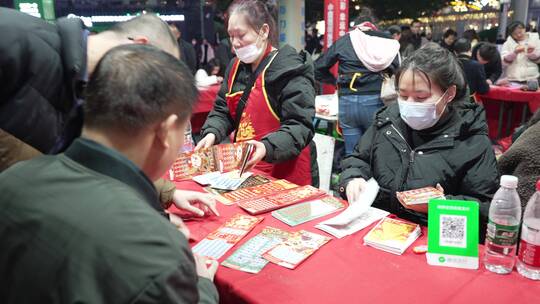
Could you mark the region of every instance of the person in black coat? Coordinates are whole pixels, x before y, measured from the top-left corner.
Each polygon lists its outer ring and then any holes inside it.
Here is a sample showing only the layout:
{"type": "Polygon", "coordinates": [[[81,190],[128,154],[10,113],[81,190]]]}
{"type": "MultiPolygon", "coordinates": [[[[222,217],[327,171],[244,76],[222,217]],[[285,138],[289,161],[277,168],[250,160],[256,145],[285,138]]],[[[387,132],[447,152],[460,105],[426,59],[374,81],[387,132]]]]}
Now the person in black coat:
{"type": "Polygon", "coordinates": [[[475,93],[484,94],[488,92],[490,88],[485,76],[484,67],[480,63],[475,60],[471,59],[471,44],[468,40],[464,38],[460,38],[455,42],[454,47],[454,51],[462,65],[463,71],[466,77],[469,88],[469,92],[471,95],[475,93]]]}
{"type": "MultiPolygon", "coordinates": [[[[3,35],[0,44],[0,129],[31,147],[42,153],[51,154],[61,152],[80,134],[83,120],[81,108],[83,101],[83,91],[88,77],[93,71],[97,63],[106,51],[117,45],[137,43],[154,45],[178,57],[178,49],[174,38],[165,22],[155,15],[148,14],[117,24],[110,29],[95,35],[89,35],[80,19],[61,18],[54,24],[12,9],[0,8],[0,31],[3,35]]],[[[3,151],[12,151],[6,142],[0,142],[3,151]]],[[[1,154],[0,161],[12,163],[17,160],[8,160],[1,154]]]]}
{"type": "Polygon", "coordinates": [[[197,61],[195,49],[192,44],[188,42],[181,38],[182,34],[181,32],[175,24],[170,25],[171,30],[177,41],[180,52],[180,58],[188,67],[194,76],[195,72],[196,74],[197,68],[197,61]]]}
{"type": "Polygon", "coordinates": [[[444,48],[451,52],[455,51],[453,50],[454,42],[455,42],[457,38],[457,32],[452,29],[447,29],[443,35],[443,39],[440,41],[440,45],[444,48]]]}
{"type": "Polygon", "coordinates": [[[480,42],[472,48],[472,59],[477,61],[484,66],[484,69],[487,80],[490,85],[496,84],[497,80],[501,77],[502,71],[502,67],[501,56],[498,51],[496,46],[490,43],[486,42],[480,42]]]}
{"type": "Polygon", "coordinates": [[[215,54],[216,58],[219,60],[220,64],[220,72],[218,75],[222,77],[226,75],[224,73],[229,64],[229,63],[232,59],[236,57],[236,55],[234,52],[229,38],[225,38],[220,41],[220,42],[216,49],[215,54]]]}
{"type": "Polygon", "coordinates": [[[343,171],[340,177],[340,192],[351,202],[355,202],[367,180],[373,177],[381,187],[373,206],[387,210],[402,218],[427,225],[427,204],[411,206],[402,205],[396,198],[396,192],[431,186],[443,189],[447,199],[473,200],[480,203],[480,212],[483,225],[480,230],[483,236],[491,198],[498,187],[498,171],[495,157],[488,134],[485,113],[483,107],[469,101],[466,95],[466,83],[457,58],[435,44],[429,44],[417,51],[403,62],[402,68],[396,76],[396,83],[399,91],[398,102],[382,109],[377,113],[373,124],[358,144],[353,154],[343,160],[342,165],[343,171]]]}
{"type": "Polygon", "coordinates": [[[315,78],[322,82],[337,85],[339,100],[339,125],[342,130],[345,143],[345,154],[349,155],[372,122],[374,113],[384,105],[380,97],[384,76],[391,76],[399,66],[399,42],[387,34],[376,29],[371,22],[367,21],[372,19],[359,17],[355,22],[357,24],[354,29],[333,43],[331,47],[315,61],[315,78]],[[338,62],[338,78],[334,76],[330,70],[338,62]],[[367,46],[364,50],[360,46],[367,46]]]}

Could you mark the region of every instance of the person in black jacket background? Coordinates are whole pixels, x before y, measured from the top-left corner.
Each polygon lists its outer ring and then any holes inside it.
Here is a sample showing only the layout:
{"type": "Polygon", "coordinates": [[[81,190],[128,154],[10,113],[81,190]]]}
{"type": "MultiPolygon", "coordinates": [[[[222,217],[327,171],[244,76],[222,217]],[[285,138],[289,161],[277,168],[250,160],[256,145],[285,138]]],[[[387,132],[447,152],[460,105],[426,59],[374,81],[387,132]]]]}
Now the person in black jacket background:
{"type": "Polygon", "coordinates": [[[454,51],[453,47],[455,42],[457,38],[457,32],[452,29],[447,29],[443,35],[443,37],[441,41],[440,42],[441,47],[445,48],[446,49],[451,52],[452,52],[454,51]]]}
{"type": "Polygon", "coordinates": [[[197,68],[197,61],[195,49],[192,44],[182,39],[182,33],[174,23],[170,25],[171,30],[177,41],[180,53],[180,57],[183,62],[188,66],[193,75],[195,75],[197,68]]]}
{"type": "Polygon", "coordinates": [[[403,62],[402,68],[396,76],[396,83],[399,90],[398,103],[382,109],[377,113],[373,124],[362,138],[353,154],[343,160],[342,165],[343,171],[340,177],[340,192],[351,202],[355,202],[368,179],[373,177],[377,181],[381,188],[373,206],[387,210],[402,218],[427,225],[427,204],[411,206],[402,205],[396,198],[396,191],[410,190],[429,186],[437,186],[443,190],[447,199],[459,199],[479,201],[482,226],[480,230],[483,236],[491,198],[498,187],[497,181],[499,176],[495,157],[487,131],[486,117],[483,107],[475,103],[470,102],[466,95],[466,84],[462,71],[456,58],[436,44],[428,44],[417,51],[403,62]]]}
{"type": "Polygon", "coordinates": [[[501,56],[498,51],[496,46],[490,43],[486,42],[480,42],[472,48],[472,59],[477,61],[484,66],[484,69],[488,83],[491,85],[496,84],[497,80],[501,77],[502,71],[502,67],[501,56]]]}
{"type": "Polygon", "coordinates": [[[485,76],[484,67],[480,63],[475,60],[471,59],[471,44],[468,40],[464,38],[460,38],[455,42],[454,47],[454,51],[462,65],[463,70],[469,87],[469,94],[479,93],[480,94],[484,94],[488,92],[490,88],[485,76]]]}
{"type": "MultiPolygon", "coordinates": [[[[167,24],[154,14],[142,15],[126,22],[118,23],[109,30],[89,36],[81,20],[61,18],[54,24],[12,9],[0,8],[0,31],[2,35],[0,42],[0,117],[0,129],[42,153],[51,154],[63,151],[80,133],[83,119],[81,108],[83,101],[83,89],[89,76],[104,53],[116,45],[137,43],[142,44],[151,44],[177,57],[179,56],[176,42],[167,24]]],[[[1,151],[12,151],[8,143],[0,142],[1,151]]],[[[3,153],[0,157],[0,162],[13,163],[13,159],[6,160],[3,153]]]]}
{"type": "Polygon", "coordinates": [[[337,84],[339,99],[339,124],[342,130],[345,143],[345,155],[351,154],[355,146],[372,122],[374,113],[384,105],[380,97],[383,78],[383,74],[392,75],[399,66],[399,42],[388,35],[375,29],[370,15],[358,17],[355,29],[339,39],[315,61],[315,76],[317,80],[332,84],[337,84]],[[354,46],[352,40],[361,33],[361,39],[355,40],[358,47],[362,41],[366,47],[361,49],[354,46]],[[338,62],[338,79],[329,71],[338,62]],[[373,63],[368,60],[376,58],[382,62],[373,63]]]}

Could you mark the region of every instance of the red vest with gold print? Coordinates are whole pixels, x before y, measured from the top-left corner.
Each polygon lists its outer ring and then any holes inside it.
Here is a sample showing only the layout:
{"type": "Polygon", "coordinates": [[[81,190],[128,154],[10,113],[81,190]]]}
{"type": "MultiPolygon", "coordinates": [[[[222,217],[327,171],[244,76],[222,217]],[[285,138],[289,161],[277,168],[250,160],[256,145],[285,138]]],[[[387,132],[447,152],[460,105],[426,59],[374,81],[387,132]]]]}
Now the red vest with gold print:
{"type": "MultiPolygon", "coordinates": [[[[270,61],[257,78],[244,108],[236,135],[236,141],[239,142],[250,140],[255,140],[259,141],[268,134],[277,131],[281,125],[279,117],[272,108],[268,98],[265,86],[265,75],[267,68],[271,65],[278,52],[266,56],[273,56],[270,61]]],[[[275,178],[288,180],[299,185],[309,185],[312,183],[311,178],[311,163],[310,150],[309,146],[304,148],[299,156],[293,159],[277,164],[272,164],[262,161],[255,166],[255,169],[262,171],[275,178]]],[[[236,58],[228,78],[228,92],[226,95],[226,100],[231,117],[236,118],[236,111],[238,103],[244,91],[232,92],[232,90],[240,62],[236,58]]]]}

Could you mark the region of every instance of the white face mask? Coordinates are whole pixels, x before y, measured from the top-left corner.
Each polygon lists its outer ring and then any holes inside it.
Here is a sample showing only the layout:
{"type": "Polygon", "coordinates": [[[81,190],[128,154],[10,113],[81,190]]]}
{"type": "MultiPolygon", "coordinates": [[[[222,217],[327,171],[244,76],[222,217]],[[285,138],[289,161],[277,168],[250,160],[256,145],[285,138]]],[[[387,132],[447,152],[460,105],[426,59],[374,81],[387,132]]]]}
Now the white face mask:
{"type": "Polygon", "coordinates": [[[239,48],[234,48],[234,50],[239,60],[247,64],[250,64],[256,61],[262,53],[263,49],[257,47],[257,43],[259,39],[260,35],[255,42],[246,46],[239,48]]]}
{"type": "Polygon", "coordinates": [[[400,115],[407,125],[409,125],[412,129],[417,130],[423,130],[429,128],[433,126],[438,122],[440,118],[437,114],[437,105],[442,98],[446,93],[446,91],[437,101],[433,102],[409,102],[402,99],[398,97],[398,102],[400,111],[400,115]]]}

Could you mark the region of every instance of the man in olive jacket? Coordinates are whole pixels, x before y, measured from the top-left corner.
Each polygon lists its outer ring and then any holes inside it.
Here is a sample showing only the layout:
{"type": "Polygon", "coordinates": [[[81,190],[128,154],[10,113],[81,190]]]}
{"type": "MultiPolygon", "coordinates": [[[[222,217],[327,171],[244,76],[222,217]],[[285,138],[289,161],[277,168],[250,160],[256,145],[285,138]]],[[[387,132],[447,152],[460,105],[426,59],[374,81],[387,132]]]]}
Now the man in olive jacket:
{"type": "Polygon", "coordinates": [[[217,269],[217,263],[193,256],[184,236],[160,214],[162,210],[152,181],[163,175],[172,163],[182,145],[183,136],[197,92],[191,74],[186,67],[174,57],[154,47],[141,45],[125,45],[114,48],[105,54],[90,78],[84,110],[85,120],[81,138],[75,140],[64,154],[38,157],[25,162],[19,162],[0,174],[0,217],[0,303],[218,303],[217,291],[211,281],[217,269]]]}

